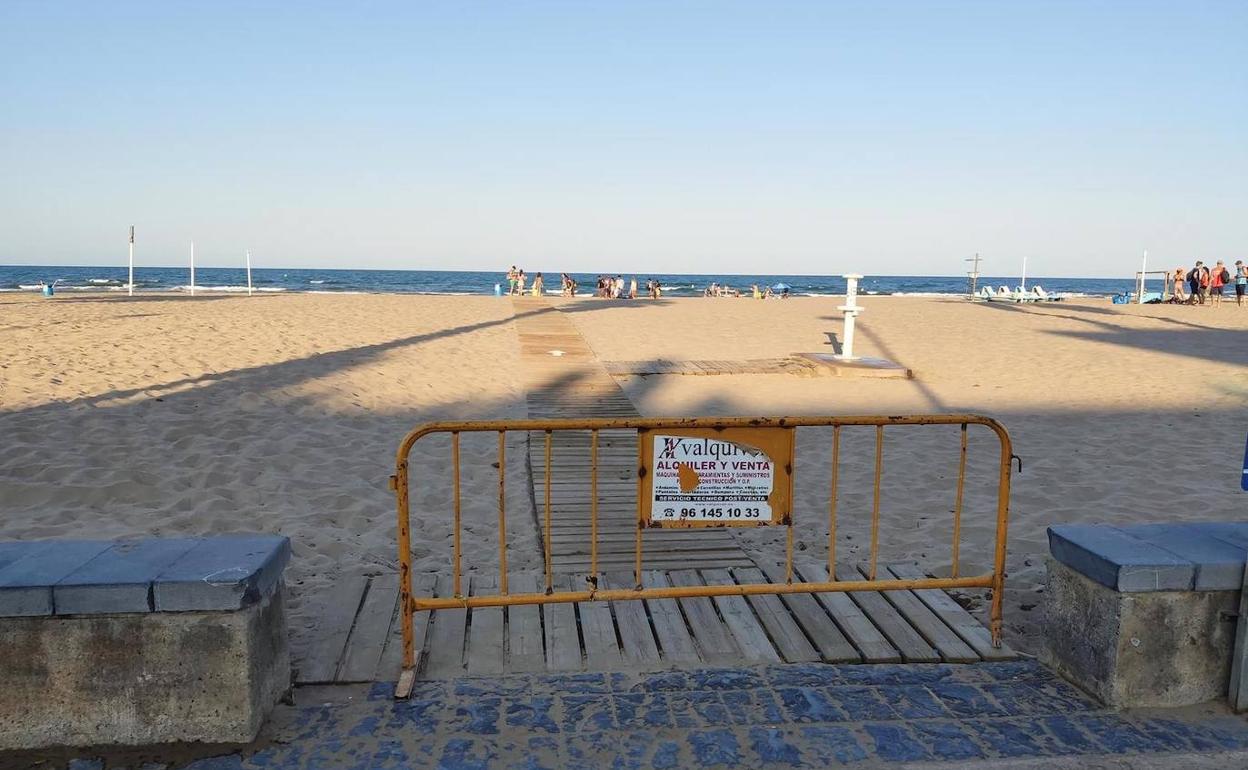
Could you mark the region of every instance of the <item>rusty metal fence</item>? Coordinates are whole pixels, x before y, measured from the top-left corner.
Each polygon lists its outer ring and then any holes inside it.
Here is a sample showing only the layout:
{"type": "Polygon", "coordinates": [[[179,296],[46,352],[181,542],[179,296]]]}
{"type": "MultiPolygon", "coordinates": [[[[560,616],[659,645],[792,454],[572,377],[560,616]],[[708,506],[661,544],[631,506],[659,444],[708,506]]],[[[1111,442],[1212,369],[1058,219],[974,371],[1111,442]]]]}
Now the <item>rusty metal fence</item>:
{"type": "Polygon", "coordinates": [[[397,535],[403,651],[403,669],[397,693],[401,698],[410,691],[418,660],[414,644],[414,613],[421,611],[598,601],[797,593],[979,588],[991,589],[990,630],[994,646],[1000,645],[1012,460],[1016,459],[1007,429],[994,419],[970,414],[939,414],[935,415],[747,418],[743,417],[510,420],[435,422],[416,427],[405,436],[397,450],[396,471],[389,481],[397,501],[397,535]],[[585,590],[557,590],[553,581],[551,543],[551,436],[562,431],[590,432],[590,493],[586,513],[590,523],[590,574],[597,572],[598,470],[598,437],[600,431],[677,429],[733,430],[747,428],[832,428],[831,483],[827,508],[829,529],[827,555],[829,582],[793,581],[793,515],[775,523],[787,526],[784,583],[680,586],[653,588],[643,586],[644,555],[640,503],[644,465],[638,475],[639,517],[635,545],[634,588],[601,589],[589,582],[585,590]],[[883,452],[886,428],[933,425],[959,426],[958,471],[951,522],[952,564],[950,577],[914,579],[881,579],[876,576],[880,542],[881,482],[884,473],[883,452]],[[409,457],[417,441],[432,434],[450,435],[453,532],[451,596],[433,597],[412,595],[409,457]],[[460,435],[492,433],[498,435],[498,594],[466,595],[461,544],[460,435]],[[544,591],[512,594],[508,584],[505,495],[507,434],[526,432],[544,442],[544,499],[537,502],[544,535],[544,591]],[[842,456],[841,429],[866,426],[875,429],[869,556],[864,580],[836,580],[838,501],[842,456]],[[968,576],[960,574],[960,543],[967,470],[968,426],[985,426],[998,438],[995,539],[990,572],[968,576]]]}

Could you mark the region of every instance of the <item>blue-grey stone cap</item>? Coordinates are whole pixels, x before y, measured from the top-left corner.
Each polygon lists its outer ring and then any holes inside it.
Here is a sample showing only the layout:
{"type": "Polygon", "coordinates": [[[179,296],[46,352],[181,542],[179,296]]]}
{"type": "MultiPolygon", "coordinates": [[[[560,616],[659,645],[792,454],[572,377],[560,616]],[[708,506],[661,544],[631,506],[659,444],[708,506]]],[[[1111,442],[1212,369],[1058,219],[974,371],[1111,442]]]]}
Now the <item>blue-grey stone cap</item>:
{"type": "Polygon", "coordinates": [[[1050,551],[1055,559],[1098,583],[1122,592],[1189,590],[1193,588],[1196,568],[1191,561],[1152,543],[1146,542],[1114,527],[1081,525],[1058,525],[1048,528],[1050,551]]]}
{"type": "Polygon", "coordinates": [[[54,607],[52,587],[112,545],[112,541],[54,540],[5,542],[0,553],[0,617],[37,616],[53,614],[54,607]]]}
{"type": "Polygon", "coordinates": [[[1240,590],[1244,582],[1245,560],[1248,548],[1217,537],[1217,530],[1203,522],[1199,523],[1175,524],[1164,523],[1132,525],[1118,528],[1123,532],[1159,547],[1191,562],[1195,565],[1194,589],[1200,591],[1223,590],[1240,590]]]}
{"type": "Polygon", "coordinates": [[[153,584],[154,611],[191,611],[236,610],[251,605],[272,592],[278,584],[291,552],[289,538],[284,536],[247,534],[206,537],[171,564],[156,577],[153,584]]]}
{"type": "Polygon", "coordinates": [[[150,612],[152,608],[151,587],[156,577],[179,558],[201,542],[199,538],[145,538],[118,541],[53,586],[54,614],[63,615],[150,612]]]}

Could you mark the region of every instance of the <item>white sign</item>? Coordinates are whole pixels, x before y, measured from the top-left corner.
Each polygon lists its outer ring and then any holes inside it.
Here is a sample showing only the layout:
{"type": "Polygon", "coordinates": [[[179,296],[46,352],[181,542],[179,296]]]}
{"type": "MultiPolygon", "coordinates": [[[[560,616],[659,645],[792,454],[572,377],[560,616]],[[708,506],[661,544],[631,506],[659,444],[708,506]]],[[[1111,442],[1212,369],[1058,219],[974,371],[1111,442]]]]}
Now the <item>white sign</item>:
{"type": "Polygon", "coordinates": [[[760,449],[733,442],[702,437],[668,435],[656,432],[652,437],[652,497],[650,509],[650,521],[749,522],[772,522],[773,514],[770,499],[776,483],[776,464],[760,449]]]}

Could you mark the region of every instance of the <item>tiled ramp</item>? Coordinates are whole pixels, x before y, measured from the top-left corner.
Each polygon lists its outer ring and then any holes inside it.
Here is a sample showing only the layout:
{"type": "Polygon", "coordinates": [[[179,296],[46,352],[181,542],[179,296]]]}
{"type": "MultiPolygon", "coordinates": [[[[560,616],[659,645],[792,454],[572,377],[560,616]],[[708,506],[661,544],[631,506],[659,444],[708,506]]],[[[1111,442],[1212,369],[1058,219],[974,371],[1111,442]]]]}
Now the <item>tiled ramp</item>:
{"type": "MultiPolygon", "coordinates": [[[[639,671],[788,662],[961,663],[1015,658],[1010,648],[993,649],[986,629],[940,590],[835,593],[640,600],[445,610],[416,614],[417,649],[422,649],[420,679],[448,679],[465,675],[532,672],[639,671]]],[[[299,683],[381,681],[398,678],[402,632],[397,615],[397,577],[392,574],[341,582],[337,594],[312,611],[320,618],[315,643],[294,644],[299,683]]],[[[643,581],[647,587],[710,585],[783,581],[783,569],[778,566],[644,572],[643,581]]],[[[449,593],[449,578],[421,574],[413,580],[416,595],[441,596],[449,593]]],[[[543,573],[513,573],[509,582],[511,592],[536,592],[545,586],[543,573]]],[[[470,594],[496,593],[496,576],[473,574],[463,584],[470,594]]],[[[601,587],[628,588],[634,584],[631,571],[606,571],[597,577],[601,587]]],[[[587,583],[585,574],[558,573],[552,578],[556,589],[582,589],[587,583]]],[[[794,578],[826,581],[826,566],[801,563],[794,578]]],[[[890,567],[897,577],[918,577],[914,567],[890,567]]],[[[858,578],[852,570],[837,571],[841,580],[858,578]]]]}
{"type": "MultiPolygon", "coordinates": [[[[514,298],[515,320],[526,373],[527,405],[530,418],[605,417],[638,417],[638,412],[567,317],[541,299],[514,298]]],[[[550,470],[547,476],[545,433],[530,434],[529,452],[539,521],[545,542],[546,486],[549,478],[551,556],[555,571],[570,572],[591,570],[591,437],[589,432],[554,432],[550,438],[550,470]]],[[[635,431],[603,431],[599,433],[597,473],[597,568],[601,571],[633,568],[637,527],[636,488],[637,439],[635,431]]],[[[644,566],[651,569],[673,569],[693,567],[743,567],[754,566],[728,530],[702,530],[695,533],[671,530],[649,530],[643,533],[644,566]]]]}

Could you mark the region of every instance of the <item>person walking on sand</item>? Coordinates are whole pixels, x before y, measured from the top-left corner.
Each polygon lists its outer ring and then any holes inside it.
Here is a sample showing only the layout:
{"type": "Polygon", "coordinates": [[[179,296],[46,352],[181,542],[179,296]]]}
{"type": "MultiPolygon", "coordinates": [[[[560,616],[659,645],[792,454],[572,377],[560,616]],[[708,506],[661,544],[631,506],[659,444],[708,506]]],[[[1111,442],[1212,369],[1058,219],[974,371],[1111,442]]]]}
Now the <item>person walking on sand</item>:
{"type": "Polygon", "coordinates": [[[520,269],[517,275],[517,295],[523,296],[525,292],[526,276],[524,270],[520,269]]]}
{"type": "Polygon", "coordinates": [[[1234,281],[1237,306],[1242,307],[1245,291],[1248,290],[1248,265],[1244,264],[1243,260],[1237,260],[1235,263],[1234,281]]]}
{"type": "Polygon", "coordinates": [[[1212,307],[1220,307],[1223,295],[1223,288],[1228,281],[1229,275],[1222,260],[1218,260],[1215,265],[1210,274],[1209,281],[1209,287],[1212,307]]]}
{"type": "Polygon", "coordinates": [[[1181,303],[1187,301],[1183,289],[1185,274],[1184,268],[1180,267],[1173,272],[1174,289],[1173,292],[1173,301],[1181,303]]]}
{"type": "Polygon", "coordinates": [[[532,286],[532,297],[542,297],[544,286],[543,274],[539,271],[535,276],[532,286]]]}
{"type": "Polygon", "coordinates": [[[508,289],[508,294],[512,295],[516,293],[517,269],[514,264],[507,273],[508,289]]]}
{"type": "Polygon", "coordinates": [[[630,279],[628,299],[636,299],[637,297],[638,286],[636,277],[635,276],[630,279]]]}
{"type": "Polygon", "coordinates": [[[1186,277],[1189,289],[1189,297],[1188,304],[1204,304],[1204,298],[1201,289],[1201,279],[1203,266],[1203,262],[1197,260],[1194,267],[1187,273],[1186,277]]]}

